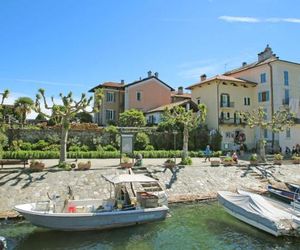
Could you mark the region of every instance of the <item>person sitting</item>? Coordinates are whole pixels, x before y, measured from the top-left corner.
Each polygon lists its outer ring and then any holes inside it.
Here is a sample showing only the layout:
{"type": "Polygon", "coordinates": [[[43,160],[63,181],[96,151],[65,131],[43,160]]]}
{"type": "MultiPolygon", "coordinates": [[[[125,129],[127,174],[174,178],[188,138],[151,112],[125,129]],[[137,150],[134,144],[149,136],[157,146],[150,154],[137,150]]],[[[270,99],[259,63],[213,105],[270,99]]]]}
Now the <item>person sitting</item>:
{"type": "Polygon", "coordinates": [[[291,151],[289,147],[287,146],[285,150],[285,154],[288,155],[292,152],[291,151]]]}
{"type": "Polygon", "coordinates": [[[238,161],[238,157],[236,152],[235,151],[232,155],[232,159],[237,165],[238,161]]]}

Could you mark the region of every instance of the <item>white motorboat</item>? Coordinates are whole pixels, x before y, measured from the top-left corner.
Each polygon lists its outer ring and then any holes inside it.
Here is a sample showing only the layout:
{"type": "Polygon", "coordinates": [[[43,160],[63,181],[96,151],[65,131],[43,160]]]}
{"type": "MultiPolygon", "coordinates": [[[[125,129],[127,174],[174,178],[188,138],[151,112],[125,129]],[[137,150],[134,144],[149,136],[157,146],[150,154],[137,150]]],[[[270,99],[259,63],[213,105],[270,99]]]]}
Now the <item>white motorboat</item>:
{"type": "Polygon", "coordinates": [[[66,200],[63,202],[59,202],[54,199],[49,201],[25,204],[15,206],[15,210],[17,211],[33,224],[37,226],[58,230],[64,230],[69,231],[105,229],[112,228],[121,227],[149,222],[161,220],[165,219],[168,211],[166,194],[162,192],[157,195],[153,193],[145,192],[135,192],[132,184],[158,182],[155,179],[139,174],[134,175],[126,174],[121,175],[103,176],[114,188],[114,196],[105,200],[90,199],[92,200],[66,200]]]}
{"type": "Polygon", "coordinates": [[[280,236],[284,235],[293,236],[300,236],[300,218],[294,213],[285,208],[278,203],[273,203],[271,200],[260,195],[248,192],[240,191],[236,193],[225,191],[218,191],[218,199],[228,213],[240,220],[275,236],[280,236]]]}

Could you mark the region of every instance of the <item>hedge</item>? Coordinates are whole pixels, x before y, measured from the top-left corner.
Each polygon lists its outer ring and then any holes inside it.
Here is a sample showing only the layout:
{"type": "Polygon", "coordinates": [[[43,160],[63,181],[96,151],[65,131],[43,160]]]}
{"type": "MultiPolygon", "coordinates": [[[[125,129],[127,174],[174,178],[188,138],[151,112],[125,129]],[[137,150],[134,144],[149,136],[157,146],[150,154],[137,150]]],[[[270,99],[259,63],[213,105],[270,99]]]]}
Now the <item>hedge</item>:
{"type": "MultiPolygon", "coordinates": [[[[59,159],[59,151],[23,151],[4,151],[2,155],[2,159],[59,159]]],[[[86,152],[80,151],[74,151],[72,152],[68,152],[67,155],[68,158],[77,158],[96,159],[119,158],[121,153],[118,151],[90,151],[86,152]]],[[[141,154],[145,158],[170,158],[174,157],[181,158],[182,150],[157,150],[155,151],[134,151],[134,155],[141,154]]],[[[190,151],[189,154],[190,157],[203,157],[204,153],[201,151],[190,151]]],[[[221,155],[223,153],[220,151],[215,151],[212,155],[216,157],[221,155]]]]}

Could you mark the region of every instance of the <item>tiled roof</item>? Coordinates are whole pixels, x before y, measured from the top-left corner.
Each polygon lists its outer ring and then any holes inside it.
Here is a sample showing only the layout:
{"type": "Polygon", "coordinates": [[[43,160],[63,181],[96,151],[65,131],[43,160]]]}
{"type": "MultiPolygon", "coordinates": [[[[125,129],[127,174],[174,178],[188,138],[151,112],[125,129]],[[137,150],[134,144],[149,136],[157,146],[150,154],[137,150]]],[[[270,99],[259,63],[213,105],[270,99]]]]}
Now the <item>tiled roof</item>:
{"type": "Polygon", "coordinates": [[[166,109],[172,109],[177,106],[180,106],[185,104],[190,103],[194,106],[196,107],[197,105],[193,102],[190,100],[184,100],[182,101],[176,102],[165,105],[160,106],[154,109],[148,111],[145,113],[161,112],[165,110],[166,109]]]}
{"type": "Polygon", "coordinates": [[[274,56],[271,57],[265,60],[259,62],[257,61],[250,64],[245,64],[247,65],[228,71],[223,74],[225,75],[229,75],[242,71],[259,66],[266,64],[270,62],[276,61],[280,59],[279,58],[274,56]]]}
{"type": "Polygon", "coordinates": [[[121,83],[115,82],[105,82],[103,83],[98,85],[90,90],[88,91],[90,92],[94,92],[95,89],[100,88],[106,88],[104,87],[111,88],[115,88],[120,89],[124,88],[125,85],[121,83]]]}
{"type": "Polygon", "coordinates": [[[258,83],[247,81],[249,80],[240,79],[242,78],[237,78],[229,76],[221,75],[217,75],[213,77],[212,77],[198,83],[192,85],[186,88],[187,89],[192,89],[192,88],[203,84],[206,83],[217,80],[226,81],[239,82],[237,83],[251,84],[255,85],[258,83]]]}
{"type": "Polygon", "coordinates": [[[135,81],[124,86],[127,87],[128,87],[139,83],[147,80],[152,79],[152,78],[157,80],[167,87],[172,91],[174,91],[174,89],[170,86],[158,78],[159,77],[153,76],[152,76],[139,80],[135,81]]]}
{"type": "Polygon", "coordinates": [[[191,98],[191,94],[189,93],[185,93],[181,94],[177,92],[172,92],[171,94],[172,98],[173,96],[176,97],[191,98]]]}

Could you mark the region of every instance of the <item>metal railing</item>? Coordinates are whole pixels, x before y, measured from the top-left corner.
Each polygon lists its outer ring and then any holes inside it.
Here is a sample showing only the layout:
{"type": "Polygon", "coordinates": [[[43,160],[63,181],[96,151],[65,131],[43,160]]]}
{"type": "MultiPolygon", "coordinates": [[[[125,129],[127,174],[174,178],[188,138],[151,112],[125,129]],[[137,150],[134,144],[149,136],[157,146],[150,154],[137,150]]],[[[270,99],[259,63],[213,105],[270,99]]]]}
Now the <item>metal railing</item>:
{"type": "Polygon", "coordinates": [[[234,108],[235,104],[236,103],[232,102],[222,103],[221,101],[220,106],[222,108],[234,108]]]}

